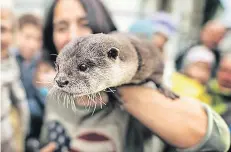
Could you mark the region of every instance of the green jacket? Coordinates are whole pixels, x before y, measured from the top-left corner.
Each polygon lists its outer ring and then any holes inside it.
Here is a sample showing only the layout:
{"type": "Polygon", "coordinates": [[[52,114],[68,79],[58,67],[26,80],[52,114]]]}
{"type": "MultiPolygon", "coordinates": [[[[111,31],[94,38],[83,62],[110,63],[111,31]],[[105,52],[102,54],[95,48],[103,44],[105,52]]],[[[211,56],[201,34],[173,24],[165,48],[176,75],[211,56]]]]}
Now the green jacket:
{"type": "Polygon", "coordinates": [[[230,128],[231,126],[231,90],[230,92],[228,91],[225,92],[220,89],[218,84],[217,80],[212,80],[209,84],[208,91],[212,98],[212,102],[211,102],[213,109],[223,117],[228,124],[230,128]]]}

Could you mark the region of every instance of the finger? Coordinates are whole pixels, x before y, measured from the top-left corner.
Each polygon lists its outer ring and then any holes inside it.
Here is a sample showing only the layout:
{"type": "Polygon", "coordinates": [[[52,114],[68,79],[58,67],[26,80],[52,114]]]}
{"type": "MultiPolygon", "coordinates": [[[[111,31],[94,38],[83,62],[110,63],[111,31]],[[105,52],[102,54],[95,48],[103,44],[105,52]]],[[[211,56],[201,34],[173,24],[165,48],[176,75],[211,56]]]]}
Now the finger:
{"type": "Polygon", "coordinates": [[[44,147],[39,151],[41,152],[54,152],[56,148],[56,144],[54,143],[50,143],[44,147]]]}

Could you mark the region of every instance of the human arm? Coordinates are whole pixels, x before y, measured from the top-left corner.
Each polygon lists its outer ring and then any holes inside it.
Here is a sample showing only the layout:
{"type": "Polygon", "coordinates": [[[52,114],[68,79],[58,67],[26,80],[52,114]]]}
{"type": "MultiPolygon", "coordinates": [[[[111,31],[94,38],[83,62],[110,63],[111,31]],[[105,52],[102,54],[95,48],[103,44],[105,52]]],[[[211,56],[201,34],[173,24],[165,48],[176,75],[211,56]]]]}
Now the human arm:
{"type": "Polygon", "coordinates": [[[122,99],[124,102],[123,106],[127,111],[139,120],[156,134],[162,138],[165,141],[171,145],[178,148],[179,151],[197,151],[208,147],[215,151],[224,151],[228,149],[230,142],[229,131],[225,123],[220,116],[219,116],[214,112],[207,106],[202,104],[196,100],[188,98],[182,98],[174,100],[169,99],[157,91],[149,88],[139,87],[124,87],[119,89],[122,99]],[[216,141],[216,144],[212,143],[216,141]]]}

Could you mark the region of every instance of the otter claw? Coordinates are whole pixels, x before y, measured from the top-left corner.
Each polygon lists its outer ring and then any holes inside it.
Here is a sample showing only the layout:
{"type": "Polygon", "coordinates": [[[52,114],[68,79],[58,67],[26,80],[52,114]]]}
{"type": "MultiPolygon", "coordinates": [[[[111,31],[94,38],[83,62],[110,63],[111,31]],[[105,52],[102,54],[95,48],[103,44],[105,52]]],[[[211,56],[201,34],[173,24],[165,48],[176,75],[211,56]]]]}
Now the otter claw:
{"type": "Polygon", "coordinates": [[[173,100],[180,98],[179,97],[179,95],[175,94],[175,93],[168,89],[163,87],[159,87],[158,89],[161,94],[162,92],[163,96],[164,94],[166,98],[167,97],[173,100]]]}

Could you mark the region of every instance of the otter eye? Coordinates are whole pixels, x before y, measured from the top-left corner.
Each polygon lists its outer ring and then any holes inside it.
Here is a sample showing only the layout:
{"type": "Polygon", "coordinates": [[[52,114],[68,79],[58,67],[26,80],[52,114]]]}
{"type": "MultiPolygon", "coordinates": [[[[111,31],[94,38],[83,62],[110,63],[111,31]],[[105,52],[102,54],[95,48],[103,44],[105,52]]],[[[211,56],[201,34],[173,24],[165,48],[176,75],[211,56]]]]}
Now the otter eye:
{"type": "Polygon", "coordinates": [[[110,49],[107,54],[108,54],[108,57],[111,58],[116,59],[117,58],[119,53],[118,49],[114,48],[110,48],[110,49]]]}
{"type": "Polygon", "coordinates": [[[83,64],[79,65],[79,70],[84,72],[85,71],[88,69],[87,65],[83,64]]]}

